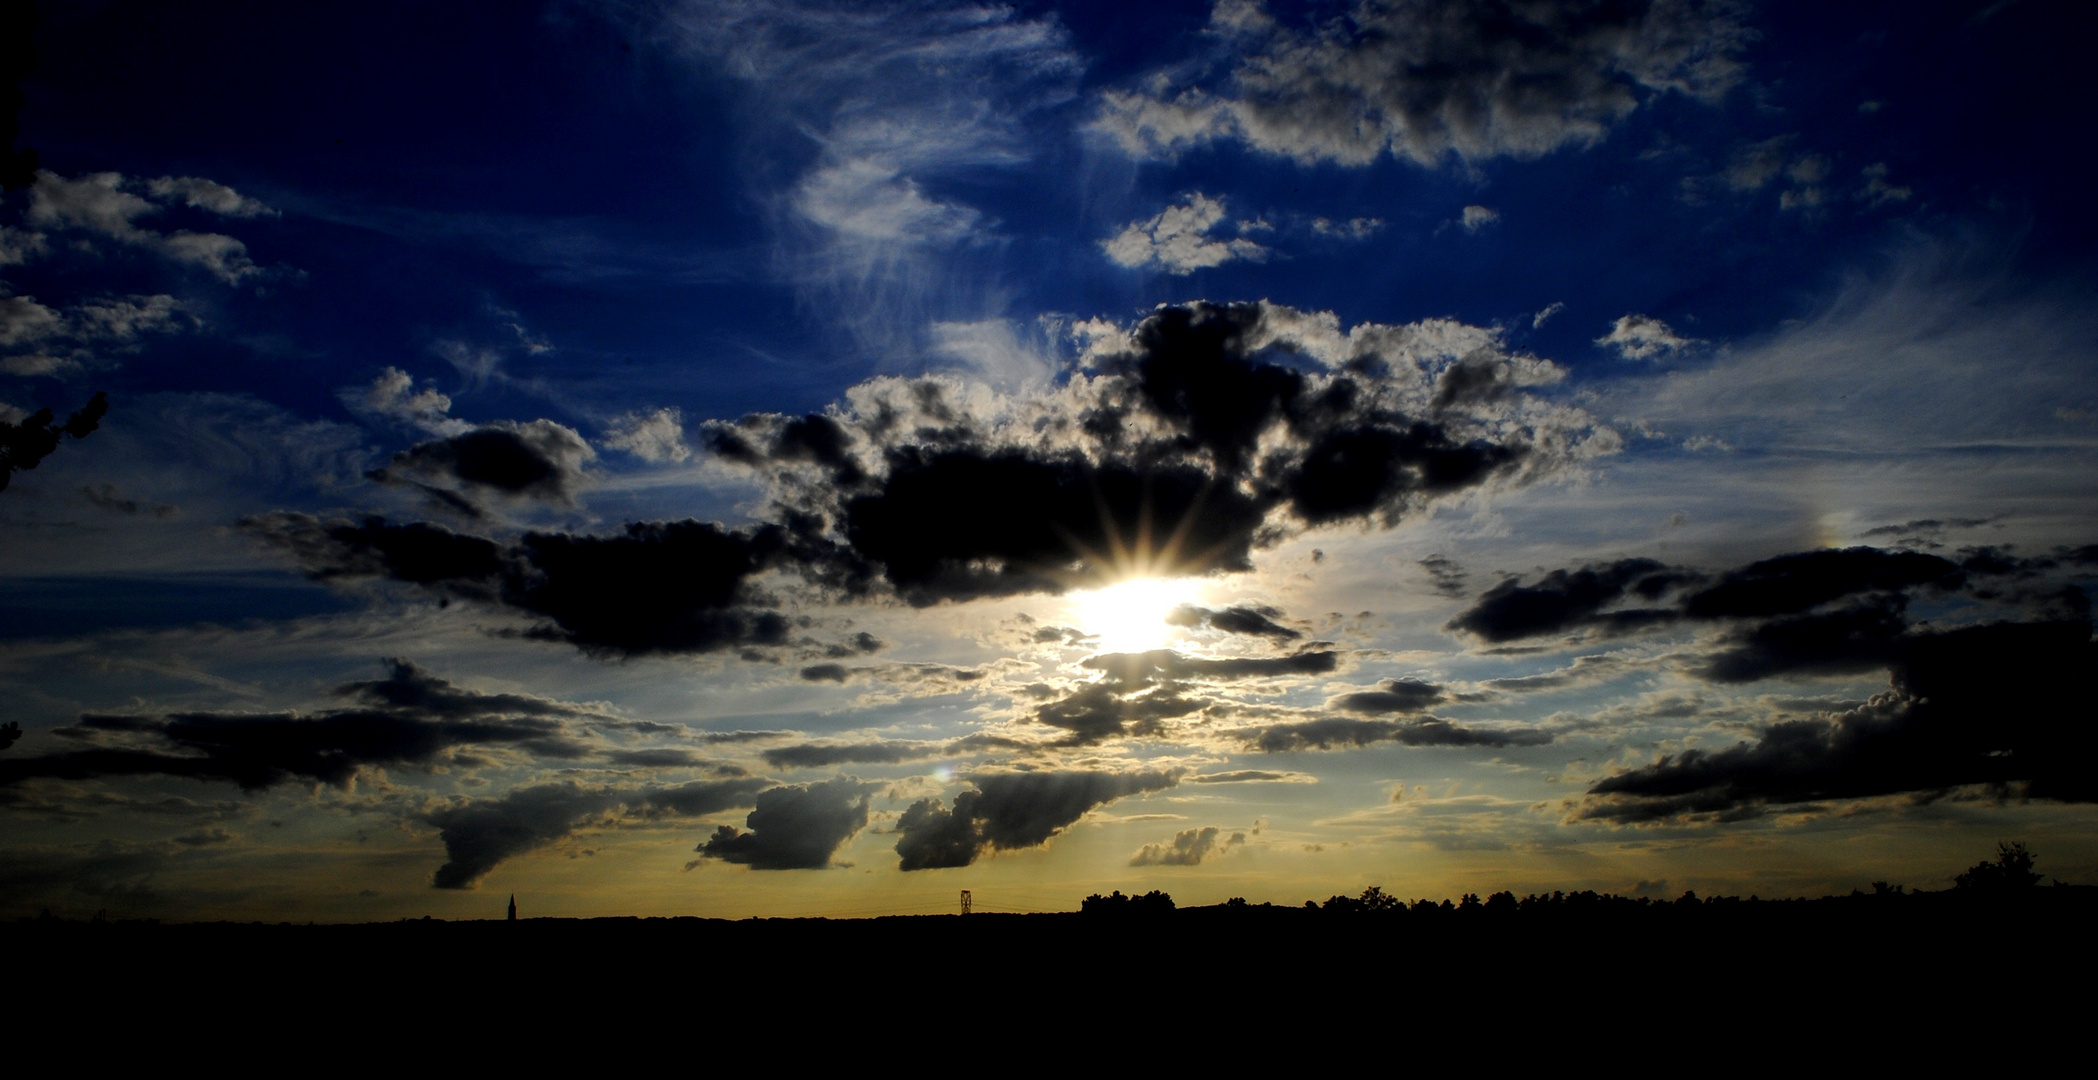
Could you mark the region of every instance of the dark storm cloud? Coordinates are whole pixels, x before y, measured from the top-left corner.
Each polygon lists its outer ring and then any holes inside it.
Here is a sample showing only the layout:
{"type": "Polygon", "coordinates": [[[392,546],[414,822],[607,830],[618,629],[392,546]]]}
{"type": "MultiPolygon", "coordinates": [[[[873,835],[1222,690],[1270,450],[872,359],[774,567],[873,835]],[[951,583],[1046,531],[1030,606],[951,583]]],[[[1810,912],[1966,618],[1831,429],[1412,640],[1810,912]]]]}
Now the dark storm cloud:
{"type": "Polygon", "coordinates": [[[500,798],[464,801],[429,812],[425,820],[439,828],[448,859],[434,874],[433,883],[438,888],[468,889],[503,861],[563,839],[593,820],[702,816],[749,804],[753,794],[771,783],[760,779],[735,779],[647,789],[590,788],[572,783],[553,783],[515,789],[500,798]]]}
{"type": "Polygon", "coordinates": [[[1235,733],[1248,748],[1272,753],[1368,746],[1379,742],[1396,742],[1410,746],[1477,746],[1498,747],[1541,745],[1553,741],[1552,733],[1530,728],[1505,727],[1485,728],[1457,724],[1434,717],[1403,720],[1361,720],[1336,717],[1243,730],[1235,733]]]}
{"type": "Polygon", "coordinates": [[[1170,687],[1132,693],[1121,685],[1110,681],[1084,686],[1061,700],[1040,706],[1035,716],[1038,721],[1070,732],[1058,745],[1073,746],[1093,745],[1111,738],[1155,736],[1164,733],[1163,721],[1197,712],[1210,703],[1207,699],[1182,695],[1170,687]]]}
{"type": "Polygon", "coordinates": [[[438,592],[479,599],[497,596],[509,567],[507,553],[498,543],[479,537],[459,534],[440,526],[418,523],[393,526],[380,517],[369,517],[358,523],[339,521],[324,523],[309,515],[280,511],[241,519],[243,531],[291,554],[311,578],[323,581],[365,578],[388,578],[424,586],[438,592]]]}
{"type": "Polygon", "coordinates": [[[2061,547],[2056,549],[2059,556],[2066,562],[2082,567],[2098,566],[2098,545],[2086,545],[2079,547],[2061,547]]]}
{"type": "Polygon", "coordinates": [[[1454,599],[1466,596],[1468,573],[1458,563],[1437,553],[1417,562],[1428,574],[1436,592],[1445,597],[1454,599]]]}
{"type": "Polygon", "coordinates": [[[1721,651],[1710,657],[1700,674],[1714,682],[1735,683],[1793,674],[1842,674],[1869,671],[1884,667],[1898,655],[1908,625],[1905,615],[1906,602],[1899,594],[1869,597],[1828,611],[1767,619],[1732,633],[1721,651]]]}
{"type": "Polygon", "coordinates": [[[1315,782],[1315,778],[1303,773],[1279,772],[1260,770],[1237,770],[1222,773],[1190,775],[1184,778],[1182,782],[1203,784],[1218,783],[1308,782],[1315,782]]]}
{"type": "Polygon", "coordinates": [[[2098,730],[2089,721],[2087,677],[2097,659],[2088,620],[1990,624],[1912,635],[1894,644],[1890,690],[1861,707],[1825,717],[1773,724],[1756,740],[1718,751],[1688,750],[1605,779],[1593,786],[1575,816],[1629,823],[1686,817],[1725,820],[1757,815],[1772,806],[1898,794],[1932,795],[1965,785],[1985,785],[2024,796],[2076,802],[2098,801],[2092,762],[2098,758],[2098,730]]]}
{"type": "MultiPolygon", "coordinates": [[[[1867,704],[1831,715],[1771,724],[1756,741],[1717,751],[1692,749],[1595,784],[1576,816],[1630,822],[1682,818],[1728,820],[1761,814],[1770,806],[1896,794],[1930,796],[1970,784],[2031,796],[2089,802],[2098,792],[2083,775],[2097,746],[2077,684],[2092,661],[2089,595],[2063,580],[2059,558],[2026,559],[1996,547],[1963,549],[1958,562],[1932,554],[1854,547],[1787,554],[1702,578],[1641,559],[1547,575],[1536,587],[1504,582],[1450,625],[1490,640],[1508,640],[1621,621],[1689,620],[1718,627],[1705,655],[1687,670],[1709,682],[1742,683],[1772,678],[1888,671],[1892,688],[1867,704]],[[1910,604],[1960,602],[1927,622],[1911,622],[1910,604]],[[1975,606],[2017,613],[2018,621],[1975,622],[1975,606]],[[1609,610],[1636,595],[1650,604],[1673,593],[1670,607],[1609,610]]],[[[1488,684],[1496,690],[1519,693],[1611,678],[1631,662],[1621,656],[1584,657],[1566,670],[1488,684]]]]}
{"type": "Polygon", "coordinates": [[[1311,443],[1300,467],[1280,478],[1292,511],[1310,525],[1325,525],[1381,514],[1391,518],[1406,496],[1441,496],[1480,485],[1496,473],[1512,465],[1522,450],[1480,441],[1457,443],[1440,426],[1423,422],[1397,426],[1373,425],[1326,431],[1311,443]]]}
{"type": "Polygon", "coordinates": [[[1323,161],[1364,166],[1386,153],[1432,167],[1452,156],[1474,163],[1499,157],[1534,158],[1564,147],[1598,143],[1646,97],[1672,90],[1714,101],[1739,78],[1738,54],[1755,35],[1743,26],[1743,5],[1716,0],[1706,3],[1651,2],[1523,4],[1501,1],[1360,0],[1345,17],[1290,26],[1252,4],[1219,4],[1210,30],[1230,49],[1231,62],[1220,81],[1179,87],[1160,74],[1136,92],[1107,94],[1097,126],[1133,153],[1166,155],[1214,139],[1230,138],[1308,164],[1323,161]]]}
{"type": "MultiPolygon", "coordinates": [[[[247,531],[290,553],[317,579],[385,577],[547,618],[536,633],[608,657],[785,646],[792,624],[746,585],[768,569],[795,574],[834,599],[893,595],[915,606],[1098,585],[1140,563],[1156,574],[1250,570],[1252,550],[1311,526],[1361,522],[1389,525],[1436,500],[1496,483],[1525,484],[1617,447],[1617,436],[1583,413],[1524,391],[1562,377],[1551,363],[1502,350],[1497,332],[1455,325],[1359,326],[1337,339],[1324,318],[1269,304],[1196,304],[1158,308],[1115,346],[1096,348],[1066,382],[1024,399],[988,396],[942,379],[877,379],[853,389],[842,412],[793,418],[759,415],[708,428],[716,454],[760,469],[773,491],[761,523],[736,529],[702,522],[636,523],[609,537],[531,531],[509,544],[422,524],[327,522],[285,511],[244,520],[247,531]],[[1437,386],[1460,355],[1467,369],[1492,369],[1504,393],[1438,398],[1437,386]]],[[[406,451],[385,473],[430,486],[458,481],[456,494],[568,492],[574,473],[541,466],[581,461],[589,447],[528,426],[489,427],[406,451]]],[[[1291,632],[1256,608],[1232,608],[1208,617],[1220,629],[1284,638],[1291,632]]],[[[821,657],[880,647],[865,633],[821,657]]],[[[810,678],[837,677],[819,664],[810,678]]]]}
{"type": "MultiPolygon", "coordinates": [[[[1131,557],[1177,573],[1246,570],[1255,547],[1304,527],[1366,520],[1389,524],[1429,502],[1493,482],[1533,480],[1581,454],[1596,430],[1584,413],[1546,409],[1521,389],[1553,382],[1560,374],[1548,362],[1499,352],[1489,331],[1469,331],[1462,363],[1487,371],[1506,392],[1434,404],[1442,370],[1457,362],[1445,328],[1363,327],[1341,347],[1319,335],[1316,319],[1274,305],[1197,303],[1157,308],[1113,348],[1101,349],[1064,385],[1033,399],[986,406],[957,385],[937,380],[878,380],[853,391],[850,411],[822,417],[753,416],[711,428],[717,454],[764,470],[774,483],[778,515],[798,535],[824,538],[829,546],[805,569],[851,593],[877,577],[912,605],[1081,587],[1107,580],[1131,557]],[[821,453],[804,444],[819,430],[821,453]]],[[[1220,629],[1283,636],[1287,630],[1255,609],[1230,609],[1220,629]]]]}
{"type": "Polygon", "coordinates": [[[1206,859],[1245,842],[1245,834],[1241,832],[1232,834],[1221,842],[1222,830],[1213,826],[1179,832],[1170,843],[1144,845],[1131,859],[1129,865],[1135,867],[1156,865],[1177,866],[1197,866],[1206,859]]]}
{"type": "Polygon", "coordinates": [[[1075,453],[1046,457],[1025,451],[928,453],[915,447],[894,450],[881,490],[847,501],[842,520],[852,551],[882,566],[886,579],[913,605],[1036,592],[1060,592],[1087,579],[1072,573],[1073,564],[1089,556],[1095,574],[1104,555],[1149,530],[1149,521],[1166,523],[1178,538],[1185,572],[1251,569],[1249,554],[1266,506],[1193,465],[1161,465],[1146,469],[1120,464],[1096,464],[1075,453]]]}
{"type": "Polygon", "coordinates": [[[1210,659],[1191,657],[1169,650],[1156,650],[1139,653],[1113,653],[1096,655],[1081,662],[1082,667],[1103,672],[1109,680],[1129,684],[1184,680],[1213,681],[1330,673],[1338,668],[1338,656],[1334,651],[1314,649],[1277,657],[1234,657],[1210,659]]]}
{"type": "Polygon", "coordinates": [[[305,515],[280,512],[242,520],[244,530],[294,555],[309,575],[320,580],[380,577],[413,583],[440,594],[491,602],[549,619],[533,635],[569,642],[591,653],[619,656],[785,645],[792,625],[784,615],[745,604],[746,580],[790,550],[793,542],[776,526],[741,532],[694,521],[629,524],[621,535],[593,536],[532,532],[510,546],[421,523],[394,525],[373,517],[361,523],[323,522],[305,515]]]}
{"type": "Polygon", "coordinates": [[[811,462],[824,468],[834,483],[848,486],[857,484],[865,474],[851,452],[855,437],[835,419],[818,413],[791,418],[757,413],[733,424],[714,422],[705,426],[703,439],[708,448],[722,457],[750,464],[770,462],[811,462]]]}
{"type": "Polygon", "coordinates": [[[553,421],[535,420],[528,423],[502,423],[483,426],[455,436],[422,443],[394,455],[388,465],[369,474],[369,478],[384,483],[410,483],[476,516],[479,511],[457,493],[487,493],[568,504],[583,477],[582,465],[593,453],[578,433],[553,421]]]}
{"type": "MultiPolygon", "coordinates": [[[[1717,648],[1697,670],[1704,679],[1732,683],[1789,675],[1858,673],[1887,666],[1900,655],[1910,628],[1906,612],[1912,597],[1943,597],[1962,591],[1976,599],[2021,603],[2044,618],[2084,617],[2088,599],[2074,587],[2024,585],[2056,566],[2054,560],[2025,560],[1995,549],[1968,549],[1961,564],[1932,554],[1854,547],[1788,554],[1752,563],[1710,578],[1648,559],[1628,559],[1578,570],[1555,570],[1529,586],[1513,578],[1490,590],[1447,626],[1496,643],[1589,628],[1616,634],[1684,619],[1724,625],[1717,648]],[[1976,578],[1997,583],[1975,588],[1976,578]]],[[[1520,692],[1582,681],[1574,671],[1492,683],[1495,689],[1520,692]]]]}
{"type": "Polygon", "coordinates": [[[1899,537],[1938,533],[1948,529],[1969,529],[1991,524],[1996,518],[1954,518],[1950,519],[1915,519],[1904,523],[1875,527],[1864,531],[1861,535],[1865,537],[1899,537]]]}
{"type": "Polygon", "coordinates": [[[1165,731],[1163,721],[1197,712],[1211,704],[1210,699],[1183,694],[1181,684],[1330,673],[1337,668],[1337,654],[1329,650],[1311,650],[1278,657],[1193,658],[1168,649],[1139,653],[1100,654],[1082,661],[1082,666],[1105,674],[1100,681],[1080,687],[1061,699],[1038,707],[1036,720],[1070,732],[1058,745],[1084,746],[1119,737],[1160,735],[1165,731]]]}
{"type": "Polygon", "coordinates": [[[1241,604],[1216,611],[1189,604],[1174,609],[1166,618],[1167,624],[1193,628],[1208,627],[1229,633],[1271,637],[1284,640],[1300,638],[1302,633],[1275,622],[1283,613],[1271,607],[1241,604]]]}
{"type": "Polygon", "coordinates": [[[947,753],[947,743],[896,740],[852,743],[803,743],[768,749],[761,754],[767,764],[778,769],[822,768],[845,764],[891,764],[939,757],[947,753]]]}
{"type": "Polygon", "coordinates": [[[98,391],[83,408],[71,414],[64,423],[57,423],[50,408],[41,409],[16,423],[0,419],[0,490],[6,490],[15,471],[36,468],[43,460],[58,449],[63,435],[79,440],[96,430],[109,408],[106,394],[98,391]]]}
{"type": "Polygon", "coordinates": [[[1411,679],[1392,679],[1383,681],[1378,690],[1357,692],[1338,696],[1328,702],[1329,707],[1357,713],[1422,712],[1448,697],[1444,687],[1411,679]]]}
{"type": "Polygon", "coordinates": [[[875,653],[887,647],[887,643],[867,632],[858,632],[844,642],[833,643],[824,647],[823,654],[828,659],[842,659],[859,655],[875,653]]]}
{"type": "Polygon", "coordinates": [[[386,679],[347,683],[332,690],[333,694],[409,711],[433,719],[465,719],[500,715],[608,719],[596,709],[527,694],[491,694],[462,689],[406,660],[386,657],[381,662],[389,671],[386,679]]]}
{"type": "Polygon", "coordinates": [[[733,744],[763,741],[779,738],[789,738],[796,737],[800,734],[792,731],[774,730],[753,730],[749,731],[708,732],[696,736],[703,742],[710,744],[733,744]]]}
{"type": "Polygon", "coordinates": [[[1596,684],[1621,675],[1630,667],[1630,659],[1620,654],[1607,653],[1576,657],[1567,667],[1532,675],[1509,677],[1490,680],[1485,684],[1491,691],[1518,694],[1534,693],[1596,684]]]}
{"type": "Polygon", "coordinates": [[[517,547],[528,572],[506,582],[505,601],[519,608],[549,617],[558,629],[548,635],[592,650],[627,656],[656,652],[700,652],[732,646],[784,644],[789,624],[782,614],[739,607],[746,580],[764,565],[773,536],[756,537],[697,522],[629,524],[623,534],[606,537],[527,533],[517,547]]]}
{"type": "Polygon", "coordinates": [[[1488,642],[1500,643],[1587,627],[1615,630],[1633,629],[1676,618],[1674,612],[1647,607],[1604,612],[1606,608],[1632,597],[1649,604],[1692,578],[1652,559],[1636,558],[1574,570],[1554,570],[1529,587],[1512,577],[1484,593],[1477,602],[1449,623],[1447,629],[1466,631],[1488,642]]]}
{"type": "MultiPolygon", "coordinates": [[[[1585,629],[1624,632],[1686,618],[1704,620],[1761,618],[1771,620],[1737,635],[1736,655],[1713,666],[1712,677],[1734,682],[1792,670],[1857,670],[1885,657],[1874,644],[1902,630],[1903,592],[1923,588],[1940,594],[1963,586],[1967,576],[1960,565],[1930,554],[1856,547],[1797,553],[1764,560],[1721,574],[1708,585],[1700,574],[1641,558],[1545,574],[1534,586],[1513,578],[1491,589],[1447,626],[1498,643],[1585,629]],[[1808,614],[1818,607],[1855,597],[1844,609],[1808,614]],[[1652,606],[1673,592],[1678,596],[1673,607],[1652,606]]],[[[2000,557],[1994,560],[1977,557],[1978,569],[2009,574],[2018,567],[2000,557]]]]}
{"type": "Polygon", "coordinates": [[[608,751],[602,755],[611,764],[635,768],[669,768],[698,766],[705,762],[689,751],[673,748],[648,748],[644,749],[608,751]]]}
{"type": "Polygon", "coordinates": [[[480,695],[460,690],[405,661],[392,660],[387,680],[344,685],[335,693],[363,699],[370,707],[327,711],[311,715],[186,713],[157,717],[89,714],[57,734],[99,746],[32,758],[11,757],[0,762],[0,785],[38,777],[81,779],[110,776],[162,775],[232,782],[252,791],[296,780],[347,786],[365,766],[432,763],[458,747],[510,745],[544,757],[567,759],[585,756],[590,750],[569,738],[559,715],[581,715],[571,707],[519,695],[480,695]]]}
{"type": "Polygon", "coordinates": [[[921,799],[906,810],[899,822],[900,838],[896,846],[902,871],[967,866],[986,851],[1031,848],[1042,844],[1098,806],[1123,797],[1173,787],[1183,774],[1178,771],[1145,770],[1128,772],[1082,771],[995,773],[969,777],[976,789],[960,793],[950,811],[937,799],[921,799]]]}
{"type": "Polygon", "coordinates": [[[877,786],[849,778],[841,778],[817,784],[774,788],[759,795],[746,821],[747,833],[726,825],[719,826],[714,835],[696,849],[702,856],[745,865],[755,870],[821,869],[830,866],[835,852],[868,823],[869,793],[877,786]]]}
{"type": "Polygon", "coordinates": [[[1960,566],[1938,556],[1865,547],[1799,553],[1763,560],[1721,575],[1713,584],[1688,596],[1683,606],[1685,614],[1700,618],[1783,615],[1801,612],[1844,597],[1867,592],[1894,592],[1925,585],[1956,589],[1963,582],[1960,566]]]}

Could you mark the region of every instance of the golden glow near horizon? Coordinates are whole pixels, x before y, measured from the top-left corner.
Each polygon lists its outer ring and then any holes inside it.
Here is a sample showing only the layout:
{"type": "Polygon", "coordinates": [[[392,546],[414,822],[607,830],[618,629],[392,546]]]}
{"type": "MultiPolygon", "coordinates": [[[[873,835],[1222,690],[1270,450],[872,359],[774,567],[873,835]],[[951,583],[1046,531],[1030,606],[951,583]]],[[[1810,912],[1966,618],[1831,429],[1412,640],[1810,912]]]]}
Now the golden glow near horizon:
{"type": "Polygon", "coordinates": [[[1176,629],[1165,620],[1176,607],[1196,601],[1200,583],[1197,579],[1136,577],[1094,590],[1072,594],[1069,599],[1071,618],[1077,629],[1098,638],[1097,649],[1106,652],[1136,652],[1167,647],[1176,629]]]}

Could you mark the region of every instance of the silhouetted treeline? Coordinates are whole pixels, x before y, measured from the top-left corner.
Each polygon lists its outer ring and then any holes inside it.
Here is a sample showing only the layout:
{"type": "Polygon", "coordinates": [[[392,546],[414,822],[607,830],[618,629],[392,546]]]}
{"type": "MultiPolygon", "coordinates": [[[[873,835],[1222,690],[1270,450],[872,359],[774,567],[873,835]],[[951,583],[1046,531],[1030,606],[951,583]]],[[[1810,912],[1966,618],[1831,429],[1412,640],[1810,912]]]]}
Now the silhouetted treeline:
{"type": "Polygon", "coordinates": [[[1139,896],[1125,896],[1117,889],[1110,896],[1090,895],[1081,902],[1080,913],[1094,918],[1153,917],[1169,914],[1176,909],[1171,896],[1157,889],[1139,896]]]}

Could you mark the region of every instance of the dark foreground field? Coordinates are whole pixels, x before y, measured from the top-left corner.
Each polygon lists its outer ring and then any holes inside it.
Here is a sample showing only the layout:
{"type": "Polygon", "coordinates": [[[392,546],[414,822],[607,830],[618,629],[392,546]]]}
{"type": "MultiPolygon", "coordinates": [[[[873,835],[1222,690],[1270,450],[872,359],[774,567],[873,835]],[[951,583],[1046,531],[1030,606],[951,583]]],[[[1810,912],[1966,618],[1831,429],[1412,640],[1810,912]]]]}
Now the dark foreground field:
{"type": "Polygon", "coordinates": [[[1306,1010],[1325,1020],[1395,1009],[1670,1009],[1701,1001],[1715,1008],[1858,1008],[1964,1000],[1992,1008],[2053,1002],[2088,1015],[2098,968],[2098,888],[2040,887],[2000,896],[1947,892],[1775,901],[1728,900],[1649,902],[1582,894],[1470,905],[1328,903],[1324,908],[1238,905],[1151,910],[1136,902],[1065,914],[976,914],[850,920],[634,918],[413,921],[349,925],[24,921],[0,925],[16,1000],[92,1001],[135,992],[143,976],[170,1007],[186,1001],[294,1014],[345,1003],[419,1002],[457,1015],[549,1006],[581,996],[626,1008],[706,1005],[750,1024],[844,1009],[852,1002],[921,998],[968,1010],[1099,1009],[1101,1001],[1141,1002],[1146,1016],[1197,1006],[1306,1010]]]}

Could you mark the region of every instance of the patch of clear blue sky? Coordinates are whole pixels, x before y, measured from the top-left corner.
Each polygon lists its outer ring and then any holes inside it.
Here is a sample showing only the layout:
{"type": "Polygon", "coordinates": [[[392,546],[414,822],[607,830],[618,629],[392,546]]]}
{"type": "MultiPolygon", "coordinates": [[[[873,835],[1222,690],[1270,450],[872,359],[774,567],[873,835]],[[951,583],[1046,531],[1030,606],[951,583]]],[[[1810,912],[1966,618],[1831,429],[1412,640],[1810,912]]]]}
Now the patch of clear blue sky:
{"type": "MultiPolygon", "coordinates": [[[[245,240],[258,263],[298,270],[263,290],[226,290],[122,253],[89,262],[57,257],[6,272],[17,291],[50,300],[108,292],[175,291],[207,313],[210,332],[162,341],[111,377],[120,393],[170,389],[250,392],[304,415],[343,417],[334,391],[393,364],[456,392],[464,383],[431,349],[441,339],[507,349],[507,374],[563,388],[557,398],[498,385],[460,394],[459,412],[476,420],[676,405],[692,417],[817,408],[885,362],[863,352],[777,270],[777,190],[813,152],[799,133],[747,123],[722,81],[580,4],[236,4],[196,7],[115,3],[47,11],[22,136],[60,174],[206,175],[283,208],[284,217],[217,225],[245,240]],[[518,348],[502,309],[557,347],[537,357],[518,348]]],[[[1185,152],[1177,161],[1105,166],[1080,130],[1097,91],[1201,52],[1208,5],[1023,5],[1024,18],[1055,12],[1087,65],[1078,98],[1028,120],[1030,163],[926,176],[925,190],[973,207],[996,225],[991,269],[1011,318],[1051,312],[1124,318],[1158,301],[1267,298],[1360,321],[1446,316],[1509,327],[1516,342],[1576,368],[1617,369],[1592,342],[1619,314],[1651,313],[1688,335],[1725,342],[1809,311],[1841,275],[1910,230],[1972,226],[2020,238],[2020,259],[2031,275],[2086,274],[2097,220],[2082,194],[2079,129],[2089,104],[2079,51],[2089,16],[2056,4],[2013,4],[1976,23],[1981,4],[1758,5],[1747,78],[1718,106],[1657,94],[1595,147],[1431,169],[1387,157],[1368,167],[1305,166],[1222,141],[1185,152]],[[1224,198],[1236,217],[1382,218],[1385,228],[1359,244],[1261,236],[1280,256],[1178,276],[1114,267],[1099,241],[1191,190],[1224,198]],[[1746,193],[1706,180],[1693,200],[1683,186],[1721,173],[1744,144],[1779,137],[1829,163],[1823,206],[1806,212],[1778,207],[1783,181],[1746,193]],[[1881,163],[1912,198],[1873,208],[1855,197],[1863,168],[1881,163]],[[1474,234],[1452,224],[1467,203],[1492,207],[1500,219],[1474,234]],[[1535,331],[1528,317],[1555,301],[1566,309],[1535,331]]],[[[1277,5],[1284,21],[1334,17],[1345,4],[1277,5]]]]}

